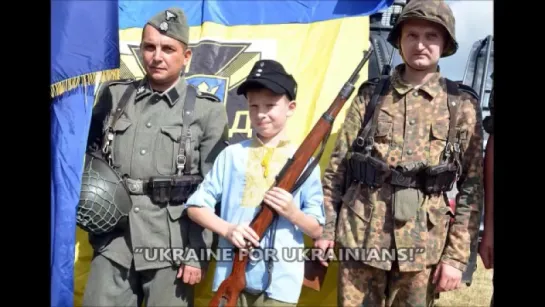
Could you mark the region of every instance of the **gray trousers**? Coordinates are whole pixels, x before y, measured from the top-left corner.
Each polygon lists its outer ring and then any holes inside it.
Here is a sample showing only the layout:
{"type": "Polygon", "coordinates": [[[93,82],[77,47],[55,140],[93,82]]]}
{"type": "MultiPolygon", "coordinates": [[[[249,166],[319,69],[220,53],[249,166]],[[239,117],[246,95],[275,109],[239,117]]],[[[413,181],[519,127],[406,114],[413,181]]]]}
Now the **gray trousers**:
{"type": "Polygon", "coordinates": [[[125,306],[141,307],[143,302],[147,307],[162,306],[193,306],[194,287],[183,283],[184,282],[176,278],[177,273],[177,269],[171,267],[155,270],[148,270],[137,272],[134,270],[134,266],[129,270],[101,255],[97,255],[92,261],[83,299],[83,306],[92,307],[102,307],[125,306]]]}

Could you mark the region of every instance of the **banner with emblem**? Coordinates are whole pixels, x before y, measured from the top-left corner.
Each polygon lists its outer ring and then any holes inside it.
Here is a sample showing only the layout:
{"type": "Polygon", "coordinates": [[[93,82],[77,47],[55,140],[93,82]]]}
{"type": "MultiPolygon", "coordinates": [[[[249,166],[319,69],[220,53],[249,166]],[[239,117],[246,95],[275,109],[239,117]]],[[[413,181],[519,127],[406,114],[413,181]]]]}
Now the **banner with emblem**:
{"type": "MultiPolygon", "coordinates": [[[[230,143],[235,143],[251,137],[253,132],[250,125],[248,110],[244,97],[236,94],[237,89],[256,62],[262,59],[273,59],[281,62],[289,73],[293,74],[298,83],[296,112],[289,122],[289,137],[297,144],[303,141],[314,125],[330,105],[363,56],[363,52],[369,47],[369,15],[391,5],[394,0],[375,0],[357,1],[339,0],[317,1],[245,1],[241,0],[203,1],[149,1],[119,0],[120,78],[139,78],[144,76],[139,47],[143,27],[148,19],[161,10],[176,6],[184,10],[190,25],[190,47],[194,53],[185,73],[188,82],[203,91],[217,95],[228,111],[230,143]]],[[[334,263],[330,268],[322,291],[318,293],[304,288],[299,305],[336,306],[336,280],[337,268],[334,263]]],[[[78,230],[79,256],[76,263],[76,305],[80,305],[92,255],[85,232],[78,230]]],[[[205,305],[212,296],[211,287],[214,266],[212,264],[205,281],[198,284],[195,305],[205,305]]],[[[332,133],[320,162],[321,170],[325,168],[350,100],[335,120],[332,133]]],[[[359,83],[367,79],[367,66],[361,71],[359,83]]]]}

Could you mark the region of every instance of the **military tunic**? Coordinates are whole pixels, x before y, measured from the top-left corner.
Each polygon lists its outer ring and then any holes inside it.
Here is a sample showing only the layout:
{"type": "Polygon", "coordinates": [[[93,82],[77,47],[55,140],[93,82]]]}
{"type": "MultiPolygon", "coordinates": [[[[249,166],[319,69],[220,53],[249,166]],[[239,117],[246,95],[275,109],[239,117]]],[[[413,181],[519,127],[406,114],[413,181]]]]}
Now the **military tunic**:
{"type": "MultiPolygon", "coordinates": [[[[113,128],[115,135],[112,146],[112,156],[114,165],[119,166],[119,172],[134,180],[145,180],[153,176],[176,174],[176,158],[180,144],[182,129],[182,114],[188,85],[182,78],[170,89],[163,93],[153,92],[145,78],[135,84],[119,83],[110,85],[100,97],[94,110],[90,139],[91,146],[100,146],[102,134],[105,128],[104,124],[112,114],[128,86],[136,86],[136,90],[132,95],[122,115],[113,128]]],[[[102,236],[90,236],[90,240],[96,252],[128,269],[133,261],[135,270],[159,269],[173,264],[158,257],[156,261],[144,260],[144,253],[132,253],[136,248],[210,248],[212,233],[193,223],[183,214],[184,206],[161,206],[153,203],[148,195],[132,195],[133,209],[129,216],[130,230],[125,233],[113,233],[102,236]]],[[[190,126],[191,134],[191,173],[205,175],[210,169],[216,156],[226,145],[227,116],[224,105],[198,93],[190,126]]],[[[207,267],[207,262],[200,262],[190,259],[186,264],[196,267],[207,267]]]]}
{"type": "MultiPolygon", "coordinates": [[[[405,261],[398,259],[398,268],[400,272],[421,271],[441,261],[464,271],[470,255],[470,239],[476,239],[479,229],[480,214],[483,201],[482,182],[482,160],[483,156],[482,139],[482,117],[478,101],[468,94],[460,90],[459,108],[456,125],[462,140],[461,144],[463,173],[457,184],[459,194],[457,200],[456,212],[452,212],[444,196],[423,196],[417,215],[405,223],[395,222],[392,212],[392,199],[393,187],[387,183],[381,188],[373,190],[357,182],[350,184],[344,194],[347,152],[358,136],[366,106],[369,102],[375,86],[369,82],[361,87],[358,95],[350,107],[331,156],[330,162],[324,176],[324,190],[326,214],[326,224],[322,238],[336,241],[337,245],[348,248],[385,249],[396,248],[419,248],[414,258],[405,261]],[[456,219],[449,229],[450,215],[455,215],[456,219]]],[[[383,103],[376,108],[375,113],[379,111],[373,151],[375,155],[392,166],[407,162],[425,162],[430,166],[438,164],[448,136],[449,118],[445,81],[438,72],[425,84],[418,89],[404,82],[400,77],[404,65],[397,66],[391,79],[391,87],[387,95],[382,97],[383,103]]],[[[392,260],[372,258],[363,262],[369,266],[388,271],[392,269],[392,260]]]]}
{"type": "MultiPolygon", "coordinates": [[[[152,176],[173,175],[177,172],[175,160],[179,149],[182,131],[182,113],[188,84],[181,78],[172,88],[162,93],[154,93],[146,79],[137,82],[136,89],[122,115],[113,128],[115,136],[112,146],[113,163],[119,166],[120,173],[128,175],[132,179],[146,180],[152,176]]],[[[173,265],[166,261],[149,261],[144,258],[144,253],[132,253],[135,248],[177,248],[188,247],[195,248],[210,247],[212,233],[203,229],[182,215],[184,206],[160,206],[152,202],[148,195],[132,195],[133,209],[129,215],[130,231],[124,234],[114,233],[99,237],[91,236],[91,242],[97,252],[126,268],[130,268],[132,260],[136,270],[157,269],[173,265]]],[[[198,95],[190,125],[192,150],[191,157],[191,173],[205,175],[211,167],[216,156],[225,145],[225,133],[227,125],[227,116],[223,104],[198,95]]],[[[108,117],[94,116],[93,122],[100,125],[102,129],[94,127],[90,141],[100,144],[100,138],[104,128],[103,122],[111,116],[126,88],[132,84],[117,83],[110,86],[99,99],[94,112],[98,114],[109,112],[108,117]]],[[[191,261],[187,264],[196,267],[207,266],[206,262],[191,261]]]]}

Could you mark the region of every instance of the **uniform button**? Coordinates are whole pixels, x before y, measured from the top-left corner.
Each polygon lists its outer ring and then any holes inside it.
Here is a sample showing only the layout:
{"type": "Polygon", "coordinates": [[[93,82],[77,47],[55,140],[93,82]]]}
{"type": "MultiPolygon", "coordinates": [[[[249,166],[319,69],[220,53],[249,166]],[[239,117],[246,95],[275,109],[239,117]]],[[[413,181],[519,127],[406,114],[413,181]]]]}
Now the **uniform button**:
{"type": "Polygon", "coordinates": [[[408,151],[407,149],[407,154],[410,155],[412,155],[413,151],[409,149],[408,151]]]}
{"type": "Polygon", "coordinates": [[[146,154],[146,150],[144,149],[143,148],[140,152],[141,155],[145,155],[146,154]]]}
{"type": "Polygon", "coordinates": [[[149,121],[146,125],[147,128],[150,128],[152,125],[149,121]]]}
{"type": "Polygon", "coordinates": [[[136,207],[132,210],[136,213],[138,213],[140,211],[139,207],[136,207]]]}
{"type": "Polygon", "coordinates": [[[413,119],[412,118],[409,122],[410,125],[414,125],[415,124],[415,120],[413,119]]]}
{"type": "Polygon", "coordinates": [[[413,94],[414,97],[417,97],[419,95],[418,92],[419,91],[414,91],[413,94]]]}

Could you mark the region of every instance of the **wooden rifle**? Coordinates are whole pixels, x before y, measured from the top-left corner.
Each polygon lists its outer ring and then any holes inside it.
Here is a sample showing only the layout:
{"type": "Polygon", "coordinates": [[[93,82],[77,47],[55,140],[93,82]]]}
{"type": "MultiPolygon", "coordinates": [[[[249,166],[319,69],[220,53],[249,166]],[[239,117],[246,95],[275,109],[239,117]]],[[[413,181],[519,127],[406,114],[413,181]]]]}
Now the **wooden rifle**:
{"type": "MultiPolygon", "coordinates": [[[[360,62],[348,81],[344,85],[331,105],[318,121],[299,147],[292,158],[288,160],[276,178],[276,186],[292,193],[300,186],[312,171],[319,159],[315,159],[303,175],[302,173],[318,147],[322,142],[322,151],[329,136],[335,119],[340,111],[355,89],[355,84],[359,77],[359,72],[370,57],[373,52],[372,45],[364,54],[363,58],[360,62]]],[[[247,264],[249,260],[249,255],[235,247],[232,270],[230,274],[221,284],[209,304],[210,307],[227,306],[236,306],[237,300],[240,294],[244,289],[246,285],[245,274],[247,264]]],[[[261,239],[263,235],[276,217],[277,213],[262,201],[261,208],[250,224],[250,226],[261,239]]],[[[310,287],[319,291],[319,287],[316,289],[316,277],[311,280],[305,280],[305,285],[310,287]]],[[[322,280],[318,282],[320,286],[323,281],[323,276],[322,280]]],[[[252,243],[248,242],[247,246],[250,247],[252,243]]],[[[315,264],[321,266],[318,260],[315,264]]]]}

